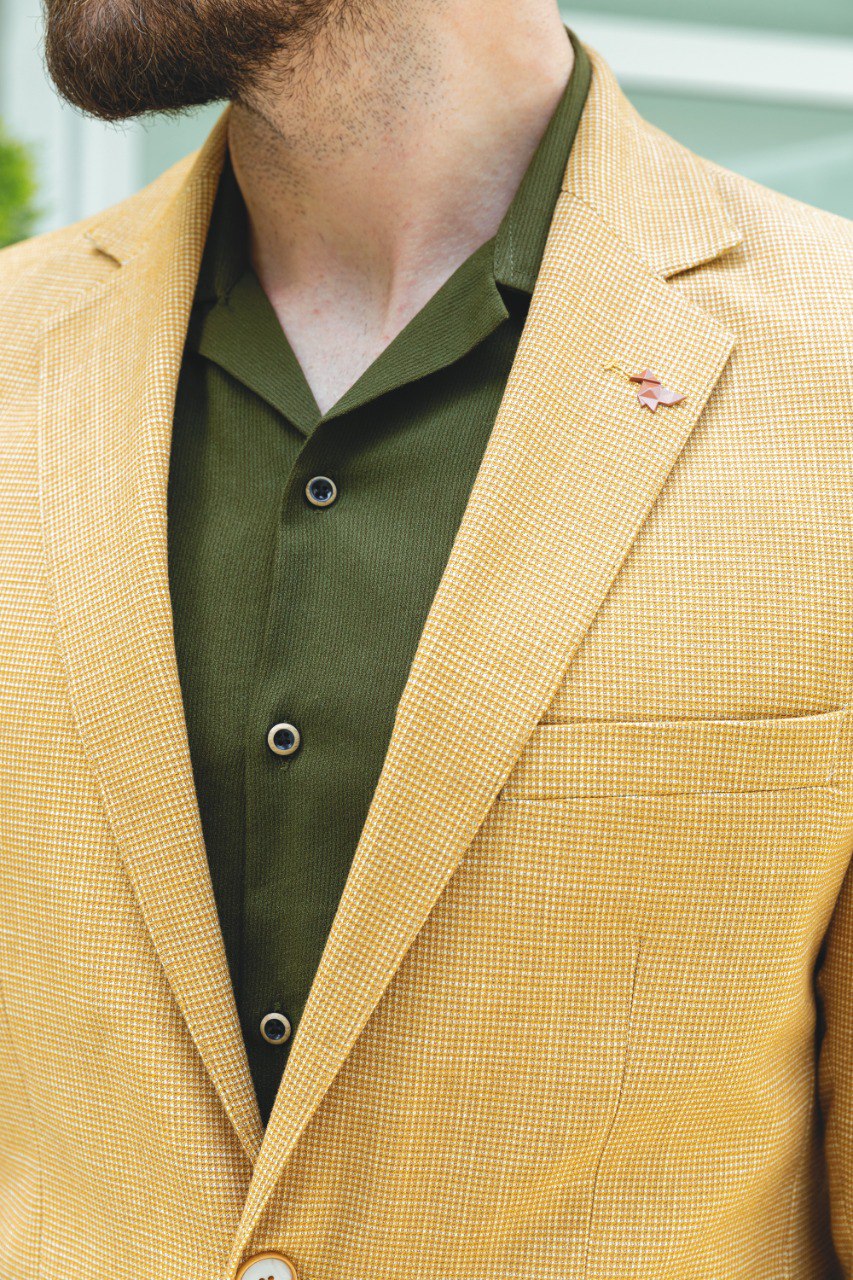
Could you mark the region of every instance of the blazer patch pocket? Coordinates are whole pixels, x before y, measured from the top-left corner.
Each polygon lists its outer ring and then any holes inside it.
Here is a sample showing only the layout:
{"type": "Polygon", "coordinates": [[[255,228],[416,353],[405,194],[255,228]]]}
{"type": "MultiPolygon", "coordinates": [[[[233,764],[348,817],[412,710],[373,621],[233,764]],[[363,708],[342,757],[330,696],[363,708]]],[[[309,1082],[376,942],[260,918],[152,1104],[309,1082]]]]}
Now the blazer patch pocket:
{"type": "Polygon", "coordinates": [[[692,719],[678,720],[543,722],[536,726],[498,798],[503,801],[582,797],[778,791],[830,786],[847,707],[823,713],[750,719],[692,719]]]}

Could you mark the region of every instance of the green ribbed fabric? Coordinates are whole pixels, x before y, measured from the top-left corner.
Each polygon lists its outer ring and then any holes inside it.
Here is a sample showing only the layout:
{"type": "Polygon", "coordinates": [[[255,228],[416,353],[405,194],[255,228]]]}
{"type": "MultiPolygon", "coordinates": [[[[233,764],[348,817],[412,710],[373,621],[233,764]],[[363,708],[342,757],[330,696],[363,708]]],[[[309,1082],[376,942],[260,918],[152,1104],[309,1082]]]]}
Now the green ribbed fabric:
{"type": "Polygon", "coordinates": [[[262,1117],[267,1121],[293,1039],[274,1047],[259,1035],[262,1016],[277,1009],[298,1026],[377,782],[410,665],[488,440],[514,358],[591,75],[588,57],[570,31],[577,59],[572,78],[497,234],[463,264],[330,411],[323,416],[249,261],[247,212],[229,162],[223,170],[198,283],[176,401],[169,486],[169,566],[178,664],[200,813],[224,942],[262,1117]],[[285,720],[300,729],[301,745],[292,757],[275,756],[267,744],[268,729],[285,720]],[[315,475],[334,479],[338,500],[322,509],[308,503],[304,486],[315,475]]]}

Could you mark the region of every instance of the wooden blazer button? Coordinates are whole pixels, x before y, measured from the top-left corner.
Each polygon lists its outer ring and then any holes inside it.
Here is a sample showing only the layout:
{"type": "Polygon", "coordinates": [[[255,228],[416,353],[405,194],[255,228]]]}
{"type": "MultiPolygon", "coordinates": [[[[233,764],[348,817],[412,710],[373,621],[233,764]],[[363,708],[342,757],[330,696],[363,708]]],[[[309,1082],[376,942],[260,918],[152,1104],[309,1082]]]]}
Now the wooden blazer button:
{"type": "Polygon", "coordinates": [[[296,1269],[291,1261],[279,1253],[264,1253],[255,1256],[247,1261],[238,1273],[237,1280],[298,1280],[296,1269]]]}

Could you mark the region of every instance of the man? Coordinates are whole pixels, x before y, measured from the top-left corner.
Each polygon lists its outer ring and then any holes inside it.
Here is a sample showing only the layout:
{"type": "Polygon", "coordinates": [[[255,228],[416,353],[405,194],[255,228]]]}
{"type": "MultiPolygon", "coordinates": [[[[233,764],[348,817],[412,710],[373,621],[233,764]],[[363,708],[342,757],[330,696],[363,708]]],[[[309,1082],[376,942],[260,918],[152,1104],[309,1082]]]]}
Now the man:
{"type": "Polygon", "coordinates": [[[66,98],[109,120],[224,98],[231,101],[204,148],[119,207],[0,256],[2,738],[0,742],[0,1274],[4,1280],[293,1280],[627,1280],[820,1280],[853,1275],[853,600],[853,230],[846,222],[768,191],[693,154],[637,116],[601,57],[564,28],[553,0],[48,0],[48,66],[66,98]]]}

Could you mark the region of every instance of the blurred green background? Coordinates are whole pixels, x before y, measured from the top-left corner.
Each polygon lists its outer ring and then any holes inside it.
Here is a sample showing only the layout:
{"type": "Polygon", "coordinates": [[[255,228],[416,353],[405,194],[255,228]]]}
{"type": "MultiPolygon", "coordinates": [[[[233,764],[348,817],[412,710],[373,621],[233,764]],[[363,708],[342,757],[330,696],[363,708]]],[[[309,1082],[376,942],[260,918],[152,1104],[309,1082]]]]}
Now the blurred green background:
{"type": "MultiPolygon", "coordinates": [[[[699,152],[775,188],[853,219],[853,0],[713,0],[587,0],[583,7],[564,5],[564,20],[611,63],[628,95],[643,115],[699,152]]],[[[40,0],[0,0],[0,122],[9,136],[27,145],[34,159],[37,194],[32,220],[18,222],[16,235],[55,227],[91,214],[134,191],[201,142],[221,108],[210,108],[175,119],[155,118],[128,126],[106,126],[84,118],[57,100],[43,72],[39,36],[40,0]]],[[[5,166],[0,142],[0,237],[3,230],[4,186],[7,207],[15,164],[5,166]]]]}

